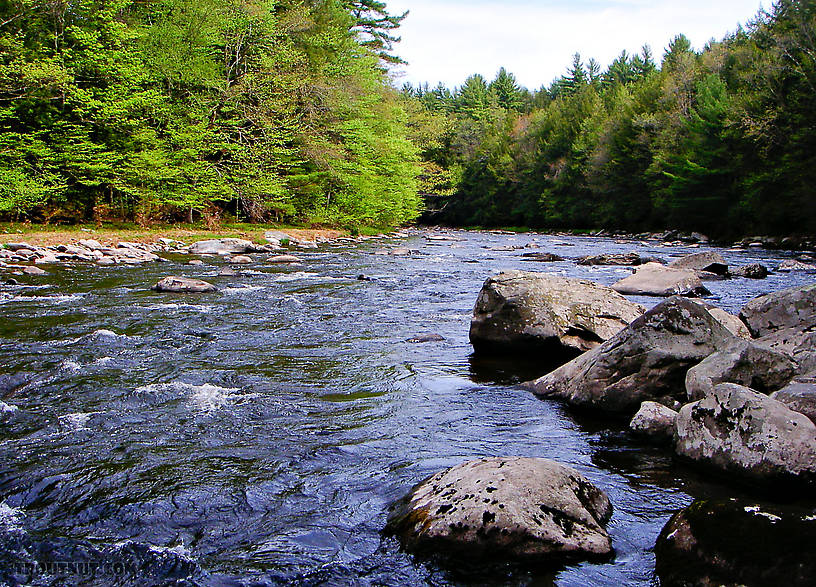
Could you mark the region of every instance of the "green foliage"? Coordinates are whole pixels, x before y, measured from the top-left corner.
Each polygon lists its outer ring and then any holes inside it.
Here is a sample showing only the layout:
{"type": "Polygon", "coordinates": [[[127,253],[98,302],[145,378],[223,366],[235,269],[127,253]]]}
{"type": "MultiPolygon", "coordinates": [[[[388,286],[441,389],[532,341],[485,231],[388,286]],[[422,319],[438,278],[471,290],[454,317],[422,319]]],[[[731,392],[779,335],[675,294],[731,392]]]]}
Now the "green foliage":
{"type": "MultiPolygon", "coordinates": [[[[565,74],[530,96],[504,68],[486,90],[481,76],[470,76],[462,87],[446,92],[434,91],[432,110],[450,123],[434,149],[422,150],[423,166],[436,166],[436,177],[459,170],[456,189],[438,180],[436,192],[426,195],[431,221],[484,226],[517,225],[566,228],[599,227],[636,231],[675,228],[703,231],[715,236],[767,233],[816,233],[816,76],[816,6],[803,0],[778,0],[770,11],[762,11],[749,26],[697,53],[686,36],[678,35],[666,49],[659,69],[647,45],[638,56],[622,52],[604,72],[593,59],[585,63],[577,53],[565,74]]],[[[408,98],[424,103],[422,92],[405,92],[408,98]]]]}
{"type": "Polygon", "coordinates": [[[83,0],[43,3],[15,0],[0,3],[0,182],[0,213],[46,220],[77,220],[113,214],[123,217],[170,219],[231,211],[250,220],[349,221],[382,225],[407,221],[418,213],[416,151],[408,140],[404,109],[391,92],[381,62],[397,59],[388,53],[397,39],[391,35],[404,17],[390,16],[383,2],[330,0],[313,4],[290,0],[160,0],[143,4],[128,0],[83,0]]]}

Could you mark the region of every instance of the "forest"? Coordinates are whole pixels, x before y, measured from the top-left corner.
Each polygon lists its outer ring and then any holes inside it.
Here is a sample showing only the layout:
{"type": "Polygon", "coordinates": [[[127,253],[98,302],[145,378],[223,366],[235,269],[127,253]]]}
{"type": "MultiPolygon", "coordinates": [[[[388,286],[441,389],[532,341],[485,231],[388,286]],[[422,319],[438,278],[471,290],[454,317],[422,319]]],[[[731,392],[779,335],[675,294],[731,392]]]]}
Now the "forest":
{"type": "Polygon", "coordinates": [[[563,76],[535,92],[519,87],[513,75],[502,68],[491,82],[473,74],[457,89],[404,86],[402,90],[411,105],[414,138],[423,158],[420,188],[427,201],[426,221],[454,225],[643,231],[669,229],[694,230],[717,236],[816,233],[816,2],[781,0],[721,41],[712,41],[696,52],[683,34],[676,37],[665,50],[658,65],[649,46],[636,56],[624,52],[606,68],[577,54],[563,76]]]}
{"type": "Polygon", "coordinates": [[[780,0],[725,38],[697,50],[680,34],[656,57],[648,46],[635,56],[624,52],[606,67],[577,53],[561,77],[535,91],[520,87],[512,73],[503,67],[490,82],[476,73],[458,87],[398,85],[396,32],[406,15],[395,15],[379,0],[0,0],[0,220],[51,223],[123,220],[140,223],[236,220],[358,227],[395,226],[416,220],[460,226],[646,231],[670,228],[726,235],[816,233],[816,3],[808,0],[780,0]]]}
{"type": "Polygon", "coordinates": [[[0,0],[0,215],[10,220],[52,223],[125,219],[142,223],[203,220],[214,223],[227,216],[250,221],[280,221],[387,226],[410,222],[421,208],[417,192],[417,150],[407,138],[406,114],[388,79],[387,66],[398,59],[390,51],[401,16],[390,15],[381,1],[363,0],[0,0]]]}

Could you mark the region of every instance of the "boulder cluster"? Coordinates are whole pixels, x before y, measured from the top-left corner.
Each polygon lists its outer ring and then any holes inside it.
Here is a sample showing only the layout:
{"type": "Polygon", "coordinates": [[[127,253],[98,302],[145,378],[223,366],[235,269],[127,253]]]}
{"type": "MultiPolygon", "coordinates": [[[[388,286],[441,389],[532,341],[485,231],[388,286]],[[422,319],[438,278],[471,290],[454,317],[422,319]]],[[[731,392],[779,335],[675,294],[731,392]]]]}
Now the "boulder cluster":
{"type": "MultiPolygon", "coordinates": [[[[775,292],[749,301],[737,317],[701,301],[675,294],[698,295],[697,279],[728,274],[728,267],[717,257],[704,252],[665,266],[646,261],[634,276],[651,282],[643,288],[629,277],[610,288],[586,281],[515,270],[490,277],[477,297],[469,335],[476,353],[532,353],[546,363],[556,358],[561,365],[523,387],[544,398],[559,399],[576,408],[630,420],[630,431],[640,439],[670,447],[677,459],[743,484],[811,491],[816,481],[816,284],[775,292]],[[619,295],[621,291],[641,294],[648,289],[670,297],[649,311],[619,295]]],[[[589,558],[613,552],[605,526],[612,508],[604,494],[577,471],[547,460],[503,458],[469,462],[429,478],[393,507],[387,528],[411,551],[517,558],[589,558]]],[[[734,577],[787,577],[794,584],[806,584],[812,570],[789,556],[770,560],[766,552],[758,557],[723,546],[715,530],[720,523],[759,532],[770,523],[783,542],[792,540],[781,528],[793,529],[812,542],[816,519],[765,511],[765,505],[735,505],[734,500],[721,504],[697,503],[673,516],[657,543],[658,571],[663,580],[683,584],[734,577]]],[[[759,277],[759,269],[747,267],[745,277],[759,277]]],[[[634,261],[630,257],[602,262],[634,261]]]]}

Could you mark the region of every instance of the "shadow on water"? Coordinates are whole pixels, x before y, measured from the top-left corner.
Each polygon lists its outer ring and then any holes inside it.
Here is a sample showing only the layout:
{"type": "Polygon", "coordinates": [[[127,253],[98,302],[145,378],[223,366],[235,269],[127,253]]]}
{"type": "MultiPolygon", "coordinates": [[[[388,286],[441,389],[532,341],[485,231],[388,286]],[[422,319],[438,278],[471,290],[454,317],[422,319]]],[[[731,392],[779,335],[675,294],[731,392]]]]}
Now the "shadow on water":
{"type": "Polygon", "coordinates": [[[469,365],[469,377],[476,384],[515,385],[536,379],[556,369],[567,362],[567,360],[555,358],[545,358],[528,355],[490,355],[474,353],[468,357],[469,365]]]}

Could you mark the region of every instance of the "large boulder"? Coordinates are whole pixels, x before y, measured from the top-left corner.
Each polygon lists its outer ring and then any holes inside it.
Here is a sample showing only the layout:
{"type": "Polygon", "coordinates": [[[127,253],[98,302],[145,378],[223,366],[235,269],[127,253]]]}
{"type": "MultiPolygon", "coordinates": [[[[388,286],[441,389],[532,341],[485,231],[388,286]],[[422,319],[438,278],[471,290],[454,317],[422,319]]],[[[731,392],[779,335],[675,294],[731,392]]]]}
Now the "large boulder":
{"type": "Polygon", "coordinates": [[[188,247],[188,251],[192,254],[205,254],[222,255],[239,254],[254,251],[255,245],[251,242],[246,240],[233,238],[225,238],[221,239],[204,240],[192,244],[188,247]]]}
{"type": "Polygon", "coordinates": [[[728,274],[728,265],[720,254],[712,251],[701,252],[685,256],[670,263],[669,268],[680,269],[710,273],[723,276],[728,274]]]}
{"type": "Polygon", "coordinates": [[[711,355],[687,372],[685,383],[688,399],[694,401],[701,399],[712,393],[716,385],[722,383],[737,383],[764,393],[769,393],[784,387],[796,373],[796,364],[784,353],[744,340],[737,340],[726,348],[711,355]]]}
{"type": "Polygon", "coordinates": [[[690,300],[676,296],[656,306],[609,340],[541,378],[524,385],[538,395],[562,399],[575,406],[633,415],[644,401],[654,401],[667,405],[685,403],[685,378],[688,370],[716,351],[733,343],[735,337],[702,306],[690,300]]]}
{"type": "Polygon", "coordinates": [[[799,373],[804,373],[816,369],[816,283],[810,285],[788,289],[762,296],[748,302],[740,312],[740,316],[760,344],[784,353],[793,358],[799,366],[799,373]]]}
{"type": "Polygon", "coordinates": [[[816,549],[816,522],[811,512],[801,508],[764,504],[742,500],[733,499],[726,501],[698,501],[674,515],[662,530],[655,546],[656,572],[661,585],[713,586],[718,585],[770,586],[779,585],[794,587],[812,586],[816,574],[816,558],[812,554],[816,549]]]}
{"type": "Polygon", "coordinates": [[[630,422],[629,427],[634,434],[660,443],[668,443],[673,439],[676,419],[678,414],[677,412],[661,404],[654,402],[644,402],[638,411],[630,422]]]}
{"type": "Polygon", "coordinates": [[[612,289],[622,294],[667,297],[675,295],[680,295],[693,297],[710,294],[694,271],[668,267],[655,263],[648,263],[638,268],[635,273],[613,284],[612,289]]]}
{"type": "Polygon", "coordinates": [[[173,276],[168,276],[160,280],[157,284],[151,288],[155,291],[161,292],[182,293],[204,293],[217,291],[217,287],[207,282],[202,280],[173,276]]]}
{"type": "Polygon", "coordinates": [[[723,472],[732,473],[760,482],[793,481],[807,484],[816,480],[816,425],[802,414],[793,411],[780,402],[751,389],[733,383],[725,383],[715,386],[713,391],[703,399],[683,407],[677,419],[675,441],[675,453],[682,458],[723,472]]]}
{"type": "Polygon", "coordinates": [[[789,384],[783,388],[771,394],[771,398],[784,404],[790,409],[803,414],[816,424],[816,378],[812,377],[796,378],[789,384]]]}
{"type": "Polygon", "coordinates": [[[702,300],[695,300],[695,302],[703,306],[707,311],[733,334],[739,338],[748,340],[752,339],[751,333],[747,327],[738,316],[733,315],[722,309],[707,303],[702,300]]]}
{"type": "Polygon", "coordinates": [[[392,507],[385,533],[397,536],[407,550],[423,554],[445,554],[479,559],[484,557],[533,561],[582,558],[611,554],[611,539],[604,528],[613,511],[608,497],[575,470],[550,460],[533,458],[489,458],[465,463],[434,475],[415,487],[412,492],[392,507]]]}
{"type": "Polygon", "coordinates": [[[741,310],[740,317],[746,324],[754,337],[759,338],[790,328],[808,328],[816,325],[816,284],[810,284],[805,286],[786,289],[758,297],[748,302],[741,310]]]}
{"type": "Polygon", "coordinates": [[[477,352],[550,352],[571,358],[580,353],[595,347],[611,337],[644,312],[644,308],[605,287],[589,281],[565,278],[541,273],[510,271],[489,278],[485,283],[476,302],[470,328],[470,340],[477,352]]]}

